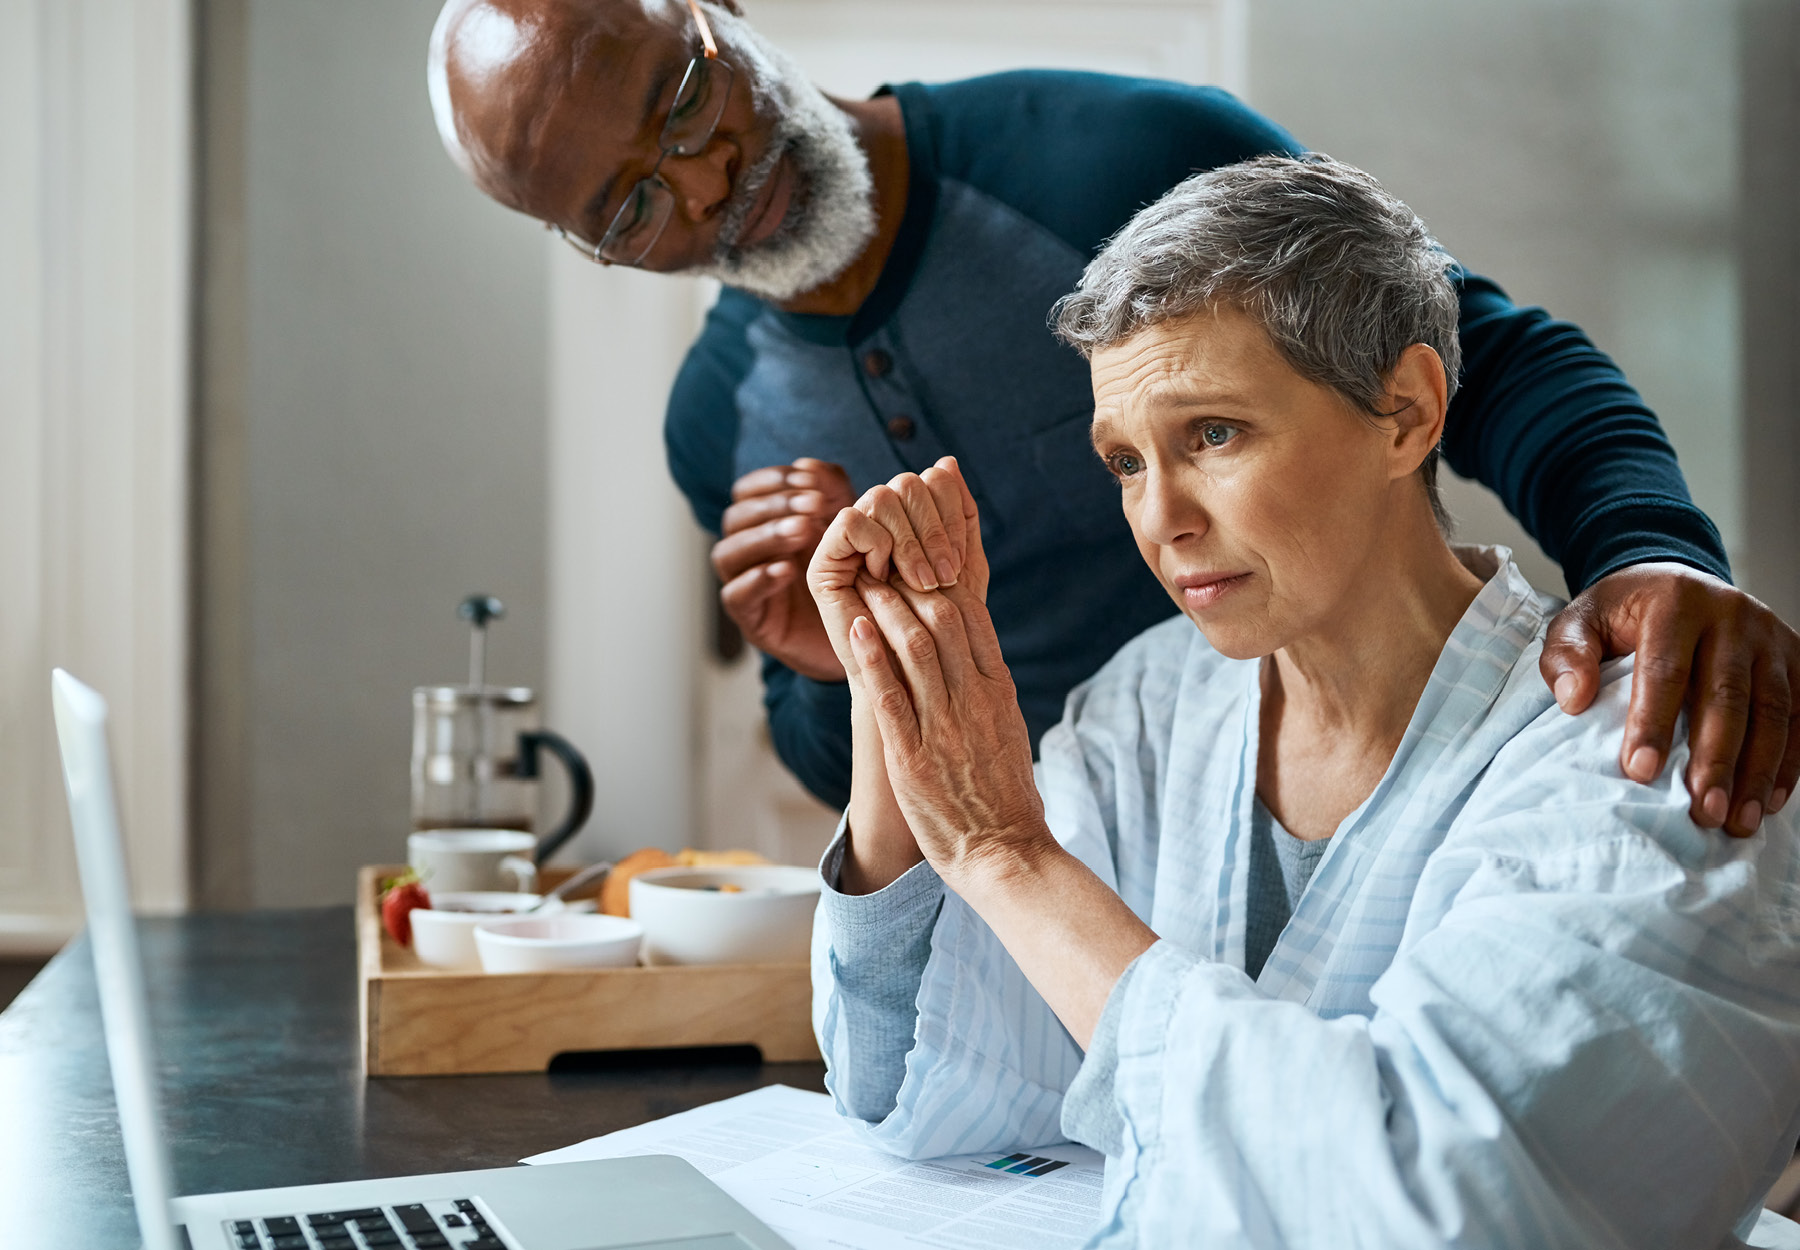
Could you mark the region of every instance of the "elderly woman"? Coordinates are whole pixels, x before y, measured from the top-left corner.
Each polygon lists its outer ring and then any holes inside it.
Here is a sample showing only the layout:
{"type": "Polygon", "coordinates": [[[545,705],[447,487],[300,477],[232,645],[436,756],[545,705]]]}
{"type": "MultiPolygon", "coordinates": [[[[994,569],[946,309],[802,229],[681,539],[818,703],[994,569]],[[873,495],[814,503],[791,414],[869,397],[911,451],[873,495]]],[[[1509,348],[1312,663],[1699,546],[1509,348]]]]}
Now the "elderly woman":
{"type": "Polygon", "coordinates": [[[1702,1246],[1777,1244],[1797,1231],[1759,1206],[1800,1132],[1800,895],[1791,815],[1746,842],[1706,836],[1691,823],[1679,765],[1646,786],[1618,774],[1630,668],[1613,666],[1595,713],[1562,715],[1535,671],[1552,600],[1532,590],[1505,552],[1448,545],[1434,485],[1437,440],[1457,377],[1456,304],[1442,256],[1416,217],[1363,173],[1326,159],[1264,159],[1195,177],[1146,210],[1109,244],[1059,311],[1059,331],[1092,361],[1095,451],[1117,482],[1139,549],[1185,614],[1142,634],[1073,695],[1037,766],[983,602],[987,578],[976,506],[952,462],[873,490],[832,524],[808,575],[854,689],[854,787],[844,826],[828,852],[815,964],[817,1019],[837,1103],[887,1149],[913,1156],[1026,1147],[1071,1137],[1106,1152],[1109,1172],[1097,1246],[1702,1246]]]}

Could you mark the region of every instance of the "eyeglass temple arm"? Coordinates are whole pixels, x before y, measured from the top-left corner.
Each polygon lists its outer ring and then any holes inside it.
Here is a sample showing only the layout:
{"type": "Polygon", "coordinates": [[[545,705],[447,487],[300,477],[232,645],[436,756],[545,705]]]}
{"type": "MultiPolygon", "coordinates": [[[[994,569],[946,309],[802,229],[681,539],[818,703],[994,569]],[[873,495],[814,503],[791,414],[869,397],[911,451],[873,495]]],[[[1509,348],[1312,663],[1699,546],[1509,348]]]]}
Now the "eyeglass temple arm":
{"type": "Polygon", "coordinates": [[[704,47],[704,54],[707,59],[718,59],[718,49],[709,23],[696,0],[686,0],[696,22],[704,47]]]}

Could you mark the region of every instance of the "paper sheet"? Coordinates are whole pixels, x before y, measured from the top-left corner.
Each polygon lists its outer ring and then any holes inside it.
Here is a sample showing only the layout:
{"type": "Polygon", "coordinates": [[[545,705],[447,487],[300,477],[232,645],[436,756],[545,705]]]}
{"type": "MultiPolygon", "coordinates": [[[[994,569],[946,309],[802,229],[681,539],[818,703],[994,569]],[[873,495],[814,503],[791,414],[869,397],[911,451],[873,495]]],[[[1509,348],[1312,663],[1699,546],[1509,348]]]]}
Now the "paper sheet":
{"type": "Polygon", "coordinates": [[[1103,1158],[1085,1147],[1067,1144],[1006,1156],[961,1156],[911,1163],[868,1146],[853,1127],[838,1117],[828,1096],[777,1085],[523,1160],[533,1164],[669,1153],[688,1160],[798,1250],[912,1250],[933,1246],[952,1250],[1075,1250],[1099,1221],[1103,1158]]]}

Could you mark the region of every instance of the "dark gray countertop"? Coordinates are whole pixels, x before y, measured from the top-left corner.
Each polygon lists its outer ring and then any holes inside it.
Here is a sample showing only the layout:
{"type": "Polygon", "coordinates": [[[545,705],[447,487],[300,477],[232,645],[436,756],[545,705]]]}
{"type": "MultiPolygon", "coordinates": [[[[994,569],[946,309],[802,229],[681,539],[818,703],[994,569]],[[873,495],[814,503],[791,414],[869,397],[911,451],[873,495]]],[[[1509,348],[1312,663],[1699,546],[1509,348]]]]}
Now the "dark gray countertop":
{"type": "MultiPolygon", "coordinates": [[[[546,1074],[364,1079],[360,1071],[353,922],[349,908],[151,919],[140,925],[176,1191],[194,1193],[508,1165],[528,1155],[775,1083],[822,1090],[821,1063],[762,1064],[750,1054],[716,1053],[675,1058],[650,1052],[585,1060],[546,1074]]],[[[5,1245],[44,1250],[137,1247],[119,1131],[101,1035],[91,955],[83,937],[62,951],[0,1018],[0,1225],[5,1245]]]]}

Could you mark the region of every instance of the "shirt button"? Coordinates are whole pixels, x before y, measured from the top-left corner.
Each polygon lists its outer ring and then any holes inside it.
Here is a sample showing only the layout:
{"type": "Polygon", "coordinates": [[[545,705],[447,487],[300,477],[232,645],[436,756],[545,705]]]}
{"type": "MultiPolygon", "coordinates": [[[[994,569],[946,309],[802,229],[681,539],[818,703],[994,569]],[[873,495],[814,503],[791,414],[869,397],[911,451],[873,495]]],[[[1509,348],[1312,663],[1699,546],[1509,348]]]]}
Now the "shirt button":
{"type": "Polygon", "coordinates": [[[904,416],[899,416],[891,419],[887,424],[887,432],[890,438],[896,441],[908,441],[914,436],[916,427],[912,418],[904,416]]]}
{"type": "Polygon", "coordinates": [[[892,371],[893,361],[889,353],[878,348],[870,350],[863,355],[862,360],[863,367],[867,375],[873,378],[882,378],[892,371]]]}

